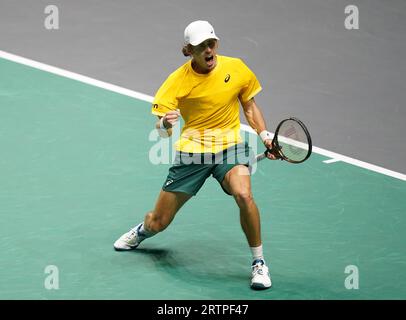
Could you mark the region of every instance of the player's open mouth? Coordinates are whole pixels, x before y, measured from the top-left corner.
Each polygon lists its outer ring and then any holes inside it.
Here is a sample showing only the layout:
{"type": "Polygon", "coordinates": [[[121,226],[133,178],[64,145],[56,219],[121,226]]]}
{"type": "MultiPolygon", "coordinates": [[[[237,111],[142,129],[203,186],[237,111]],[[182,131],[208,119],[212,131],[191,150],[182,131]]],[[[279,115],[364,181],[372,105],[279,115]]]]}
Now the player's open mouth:
{"type": "Polygon", "coordinates": [[[205,60],[208,66],[211,67],[214,65],[214,57],[212,54],[211,56],[205,57],[205,60]]]}

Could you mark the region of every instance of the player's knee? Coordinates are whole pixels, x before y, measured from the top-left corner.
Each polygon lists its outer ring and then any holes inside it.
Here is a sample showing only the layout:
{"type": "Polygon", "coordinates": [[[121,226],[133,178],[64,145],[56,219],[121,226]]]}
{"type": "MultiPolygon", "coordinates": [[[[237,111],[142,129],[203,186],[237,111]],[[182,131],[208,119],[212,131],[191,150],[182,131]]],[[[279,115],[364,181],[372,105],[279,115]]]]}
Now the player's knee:
{"type": "Polygon", "coordinates": [[[243,189],[234,193],[234,196],[238,205],[241,207],[245,207],[250,205],[253,201],[253,196],[251,191],[247,189],[243,189]]]}

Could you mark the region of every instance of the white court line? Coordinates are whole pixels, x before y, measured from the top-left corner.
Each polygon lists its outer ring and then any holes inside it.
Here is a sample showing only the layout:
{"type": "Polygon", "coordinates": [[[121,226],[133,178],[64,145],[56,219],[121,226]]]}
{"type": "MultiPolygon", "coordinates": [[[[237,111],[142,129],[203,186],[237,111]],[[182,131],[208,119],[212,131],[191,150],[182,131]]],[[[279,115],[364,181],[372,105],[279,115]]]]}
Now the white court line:
{"type": "MultiPolygon", "coordinates": [[[[38,69],[44,71],[82,82],[91,85],[141,100],[152,103],[154,97],[131,90],[125,88],[101,81],[85,76],[59,68],[55,67],[29,59],[2,51],[0,49],[0,58],[1,58],[38,69]]],[[[405,181],[406,181],[406,175],[401,173],[397,172],[349,157],[313,146],[312,151],[319,154],[335,160],[334,162],[341,161],[350,164],[382,174],[405,181]]],[[[256,132],[249,126],[241,123],[241,128],[242,130],[256,134],[256,132]]]]}
{"type": "Polygon", "coordinates": [[[322,162],[328,164],[338,162],[341,160],[337,159],[327,159],[329,160],[325,160],[322,162]]]}
{"type": "Polygon", "coordinates": [[[108,83],[62,69],[45,64],[25,58],[12,54],[5,52],[0,50],[0,57],[17,63],[25,65],[44,71],[64,77],[75,80],[98,87],[121,94],[145,101],[149,102],[153,102],[153,97],[134,91],[108,83]]]}

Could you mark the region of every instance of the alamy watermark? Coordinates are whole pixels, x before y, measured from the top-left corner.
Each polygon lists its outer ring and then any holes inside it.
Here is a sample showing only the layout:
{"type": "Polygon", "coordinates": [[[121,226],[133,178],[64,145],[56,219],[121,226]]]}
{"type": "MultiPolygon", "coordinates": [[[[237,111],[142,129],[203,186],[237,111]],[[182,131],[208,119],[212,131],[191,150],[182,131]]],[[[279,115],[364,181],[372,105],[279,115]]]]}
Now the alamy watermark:
{"type": "Polygon", "coordinates": [[[347,30],[351,30],[355,29],[358,30],[359,28],[359,10],[357,6],[353,5],[349,5],[345,7],[344,13],[348,15],[349,16],[346,16],[344,23],[344,25],[347,30]]]}
{"type": "Polygon", "coordinates": [[[345,279],[344,284],[345,288],[349,290],[356,289],[356,290],[359,289],[359,270],[357,266],[355,265],[348,265],[347,267],[346,265],[344,272],[345,274],[349,274],[345,279]]]}
{"type": "Polygon", "coordinates": [[[50,290],[58,290],[59,288],[59,270],[57,266],[53,265],[47,265],[44,270],[44,273],[47,275],[44,281],[44,285],[45,289],[50,290]]]}
{"type": "Polygon", "coordinates": [[[44,12],[47,15],[44,21],[44,27],[48,30],[58,30],[59,28],[59,10],[57,6],[55,5],[49,5],[45,7],[44,12]]]}

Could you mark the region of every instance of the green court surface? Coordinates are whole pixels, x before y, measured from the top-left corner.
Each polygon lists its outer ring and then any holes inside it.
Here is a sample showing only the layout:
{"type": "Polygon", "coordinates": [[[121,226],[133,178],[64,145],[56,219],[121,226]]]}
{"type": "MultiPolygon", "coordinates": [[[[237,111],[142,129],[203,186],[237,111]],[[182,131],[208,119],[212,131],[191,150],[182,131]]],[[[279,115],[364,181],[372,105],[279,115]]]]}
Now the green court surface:
{"type": "Polygon", "coordinates": [[[0,59],[0,217],[0,299],[311,299],[406,299],[406,186],[405,182],[340,162],[329,164],[321,162],[327,158],[315,154],[304,164],[297,166],[278,161],[262,161],[252,177],[254,195],[261,212],[264,249],[273,279],[273,288],[266,291],[252,291],[249,287],[251,255],[239,223],[239,214],[233,199],[223,193],[215,179],[209,179],[198,195],[186,204],[166,231],[144,242],[138,250],[130,252],[114,252],[112,244],[120,235],[142,220],[146,211],[151,210],[170,164],[153,165],[149,159],[149,150],[157,143],[148,139],[155,119],[150,113],[149,103],[0,59]],[[355,265],[359,272],[359,289],[347,289],[345,267],[355,265]],[[50,274],[44,272],[48,265],[57,266],[59,273],[59,289],[48,290],[45,285],[50,274]]]}

